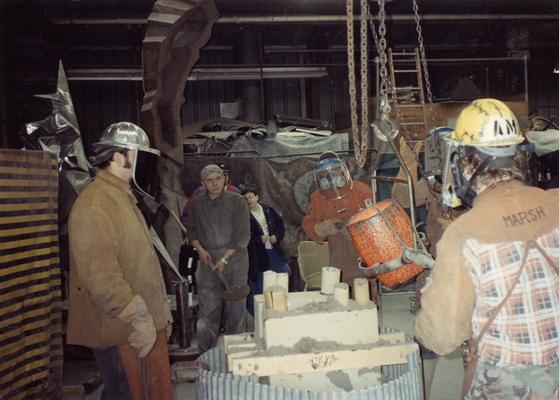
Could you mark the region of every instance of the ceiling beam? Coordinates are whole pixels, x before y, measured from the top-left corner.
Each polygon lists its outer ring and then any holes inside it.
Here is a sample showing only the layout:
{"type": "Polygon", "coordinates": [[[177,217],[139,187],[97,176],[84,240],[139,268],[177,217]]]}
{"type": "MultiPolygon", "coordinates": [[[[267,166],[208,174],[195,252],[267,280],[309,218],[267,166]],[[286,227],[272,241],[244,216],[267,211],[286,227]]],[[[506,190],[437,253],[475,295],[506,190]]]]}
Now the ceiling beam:
{"type": "MultiPolygon", "coordinates": [[[[200,68],[193,68],[187,80],[191,81],[214,80],[243,80],[276,79],[315,78],[321,78],[328,75],[327,71],[325,67],[318,67],[298,66],[296,67],[266,67],[258,68],[254,67],[200,68]]],[[[73,81],[143,81],[142,68],[78,68],[74,69],[70,68],[67,72],[67,79],[73,81]]]]}
{"type": "MultiPolygon", "coordinates": [[[[218,19],[216,23],[227,24],[281,24],[292,23],[305,24],[328,23],[342,23],[346,21],[346,15],[264,15],[260,16],[223,16],[218,19]]],[[[493,21],[497,20],[504,21],[518,20],[531,21],[554,21],[559,20],[559,14],[426,14],[420,16],[421,21],[429,22],[436,21],[493,21]]],[[[121,24],[140,25],[147,24],[147,19],[135,18],[55,18],[50,21],[56,25],[116,25],[121,24]]],[[[386,16],[386,20],[396,22],[410,23],[415,22],[415,18],[413,14],[396,14],[386,16]]],[[[373,15],[372,20],[378,21],[378,17],[373,15]]],[[[353,19],[360,20],[357,14],[353,19]]]]}

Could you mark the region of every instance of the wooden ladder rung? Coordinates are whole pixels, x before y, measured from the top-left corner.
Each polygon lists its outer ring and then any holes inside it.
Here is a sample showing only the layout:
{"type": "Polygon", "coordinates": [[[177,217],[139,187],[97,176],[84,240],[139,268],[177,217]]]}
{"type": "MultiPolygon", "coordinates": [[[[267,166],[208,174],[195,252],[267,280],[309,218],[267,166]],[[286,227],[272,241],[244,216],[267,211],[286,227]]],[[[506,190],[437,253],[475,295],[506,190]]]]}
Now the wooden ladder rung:
{"type": "Polygon", "coordinates": [[[414,70],[394,70],[395,73],[416,73],[419,71],[416,69],[412,69],[414,70]]]}
{"type": "Polygon", "coordinates": [[[418,126],[423,126],[426,124],[423,121],[421,122],[401,122],[400,125],[405,126],[413,126],[411,125],[418,126]]]}
{"type": "Polygon", "coordinates": [[[403,104],[398,106],[400,108],[423,108],[423,105],[421,104],[403,104]]]}

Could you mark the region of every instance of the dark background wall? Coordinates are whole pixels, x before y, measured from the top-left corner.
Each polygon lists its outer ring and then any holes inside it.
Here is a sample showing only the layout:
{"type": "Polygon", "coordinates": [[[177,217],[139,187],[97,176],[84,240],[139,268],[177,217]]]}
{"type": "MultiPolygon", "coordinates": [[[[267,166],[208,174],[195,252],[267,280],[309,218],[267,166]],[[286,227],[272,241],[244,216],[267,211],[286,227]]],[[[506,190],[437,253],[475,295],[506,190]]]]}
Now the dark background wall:
{"type": "MultiPolygon", "coordinates": [[[[58,60],[62,59],[70,80],[70,86],[86,149],[107,125],[118,120],[139,121],[139,110],[143,93],[141,78],[141,45],[146,26],[142,21],[150,13],[153,0],[96,1],[21,1],[7,0],[2,2],[0,32],[1,54],[0,65],[0,147],[16,147],[20,145],[16,134],[26,122],[43,118],[49,111],[49,102],[32,97],[36,94],[53,92],[58,60]],[[70,23],[71,18],[93,19],[125,18],[130,22],[97,24],[80,22],[70,23]],[[73,80],[93,68],[104,80],[73,80]],[[129,77],[121,73],[113,79],[110,70],[131,70],[129,77]]],[[[468,2],[454,1],[450,10],[447,1],[421,1],[422,15],[443,15],[440,19],[426,19],[422,24],[428,59],[508,57],[512,54],[528,53],[528,84],[530,110],[547,117],[559,114],[559,75],[551,72],[559,60],[559,6],[553,1],[497,1],[490,2],[472,1],[468,2]],[[496,16],[491,19],[445,20],[444,15],[486,13],[496,16]],[[511,12],[523,16],[517,20],[510,18],[511,12]]],[[[255,81],[251,82],[261,96],[259,106],[263,122],[274,113],[329,120],[340,130],[349,124],[349,106],[346,76],[345,27],[343,23],[306,24],[257,24],[252,27],[258,52],[255,56],[258,65],[319,66],[326,67],[327,77],[309,79],[296,78],[255,81]]],[[[449,64],[429,63],[435,99],[447,99],[458,79],[471,77],[483,94],[497,97],[521,95],[524,88],[524,73],[521,62],[512,66],[507,62],[449,64]]],[[[219,117],[219,102],[231,102],[242,97],[247,82],[223,79],[190,81],[186,87],[183,123],[219,117]]],[[[217,23],[208,47],[202,51],[197,67],[236,66],[239,61],[238,37],[246,25],[217,23]]],[[[305,6],[278,0],[269,2],[267,12],[280,15],[295,14],[340,15],[345,10],[336,2],[302,2],[305,6]]],[[[417,46],[416,26],[410,22],[388,21],[388,45],[394,48],[417,46]]],[[[223,16],[241,13],[264,13],[259,2],[216,1],[223,16]]],[[[387,3],[387,14],[411,14],[411,2],[402,0],[387,3]]],[[[370,60],[376,55],[371,39],[370,60]]],[[[374,80],[370,81],[370,95],[374,94],[374,80]]],[[[374,76],[374,63],[370,70],[374,76]]]]}

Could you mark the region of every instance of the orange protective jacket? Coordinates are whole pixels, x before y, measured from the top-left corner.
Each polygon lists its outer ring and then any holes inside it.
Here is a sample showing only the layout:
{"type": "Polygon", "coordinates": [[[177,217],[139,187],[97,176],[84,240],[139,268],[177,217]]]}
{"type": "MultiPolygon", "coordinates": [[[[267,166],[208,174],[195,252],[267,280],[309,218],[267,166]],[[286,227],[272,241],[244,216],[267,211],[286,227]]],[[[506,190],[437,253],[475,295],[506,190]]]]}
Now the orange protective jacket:
{"type": "Polygon", "coordinates": [[[358,211],[365,208],[365,199],[373,200],[373,195],[371,187],[359,181],[353,181],[352,189],[342,198],[334,200],[329,200],[322,197],[318,190],[312,193],[311,198],[311,204],[309,212],[303,219],[302,224],[303,229],[310,239],[318,243],[328,241],[329,245],[330,265],[341,269],[342,273],[341,280],[351,285],[354,278],[363,277],[362,273],[357,269],[357,263],[358,255],[354,247],[348,232],[345,228],[338,233],[327,238],[320,237],[315,231],[314,226],[319,222],[329,219],[339,218],[345,220],[347,220],[358,211]]]}

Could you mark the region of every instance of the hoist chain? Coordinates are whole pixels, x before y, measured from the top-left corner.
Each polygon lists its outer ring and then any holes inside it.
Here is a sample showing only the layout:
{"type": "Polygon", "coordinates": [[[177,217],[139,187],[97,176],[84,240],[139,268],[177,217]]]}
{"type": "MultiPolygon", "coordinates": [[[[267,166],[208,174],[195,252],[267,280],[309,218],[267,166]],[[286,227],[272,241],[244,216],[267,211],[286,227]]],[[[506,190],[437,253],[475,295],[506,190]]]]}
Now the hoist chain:
{"type": "MultiPolygon", "coordinates": [[[[385,24],[386,16],[384,8],[385,0],[378,0],[379,8],[379,32],[378,36],[371,17],[369,20],[370,26],[379,56],[380,68],[379,67],[380,81],[381,112],[390,112],[390,108],[385,107],[389,105],[388,98],[388,93],[390,93],[398,121],[403,121],[401,110],[399,106],[396,92],[392,87],[391,81],[388,77],[387,67],[386,44],[386,26],[385,24]]],[[[434,129],[436,125],[435,115],[433,108],[432,93],[428,71],[422,32],[420,24],[418,6],[416,0],[413,0],[413,6],[419,45],[420,55],[428,99],[432,125],[434,129]]],[[[427,185],[432,197],[436,200],[441,214],[446,218],[452,217],[443,207],[440,196],[430,184],[427,185]]],[[[442,165],[441,140],[439,136],[435,134],[435,143],[440,172],[442,173],[442,165]]],[[[410,133],[405,125],[399,124],[405,141],[409,148],[413,149],[411,142],[412,142],[410,133]]],[[[425,176],[423,167],[414,151],[413,153],[421,176],[425,176]]],[[[370,15],[369,7],[367,5],[367,13],[370,15]]]]}
{"type": "Polygon", "coordinates": [[[363,155],[361,144],[361,133],[358,125],[357,104],[357,97],[355,69],[354,56],[354,40],[353,17],[353,0],[346,0],[347,43],[348,71],[348,81],[350,100],[350,113],[352,134],[356,161],[359,167],[364,167],[366,160],[366,151],[363,155]]]}
{"type": "Polygon", "coordinates": [[[424,44],[422,33],[422,30],[420,22],[419,11],[418,5],[416,0],[412,0],[413,2],[414,17],[416,25],[416,30],[418,37],[419,50],[420,54],[420,58],[422,65],[424,80],[429,106],[431,120],[433,129],[436,125],[436,121],[433,106],[433,99],[430,81],[429,71],[428,70],[424,44]]]}
{"type": "MultiPolygon", "coordinates": [[[[379,0],[379,35],[374,34],[377,44],[377,48],[379,55],[380,67],[379,71],[381,79],[380,86],[380,94],[383,101],[388,105],[388,93],[391,85],[388,78],[387,61],[388,63],[386,52],[387,43],[385,37],[386,33],[385,16],[386,18],[385,9],[385,0],[379,0]]],[[[374,32],[374,26],[372,23],[372,19],[370,19],[371,28],[374,32]]]]}
{"type": "MultiPolygon", "coordinates": [[[[416,30],[418,38],[419,50],[428,102],[435,144],[438,168],[441,174],[443,173],[443,167],[442,144],[440,136],[435,132],[436,120],[433,105],[433,99],[429,72],[427,64],[427,60],[421,26],[420,22],[419,9],[417,0],[412,0],[413,5],[414,17],[416,25],[416,30]]],[[[442,198],[434,189],[432,185],[428,184],[431,194],[437,203],[441,214],[444,218],[452,219],[452,215],[451,210],[446,207],[443,207],[442,198]]],[[[422,175],[425,176],[424,171],[420,168],[422,175]]]]}
{"type": "Polygon", "coordinates": [[[359,158],[356,158],[357,163],[360,168],[364,168],[367,160],[367,154],[369,146],[370,136],[370,132],[368,114],[368,30],[368,21],[369,15],[367,11],[368,7],[368,0],[361,0],[360,31],[360,50],[361,84],[361,112],[360,143],[355,143],[355,147],[360,146],[359,158]]]}

